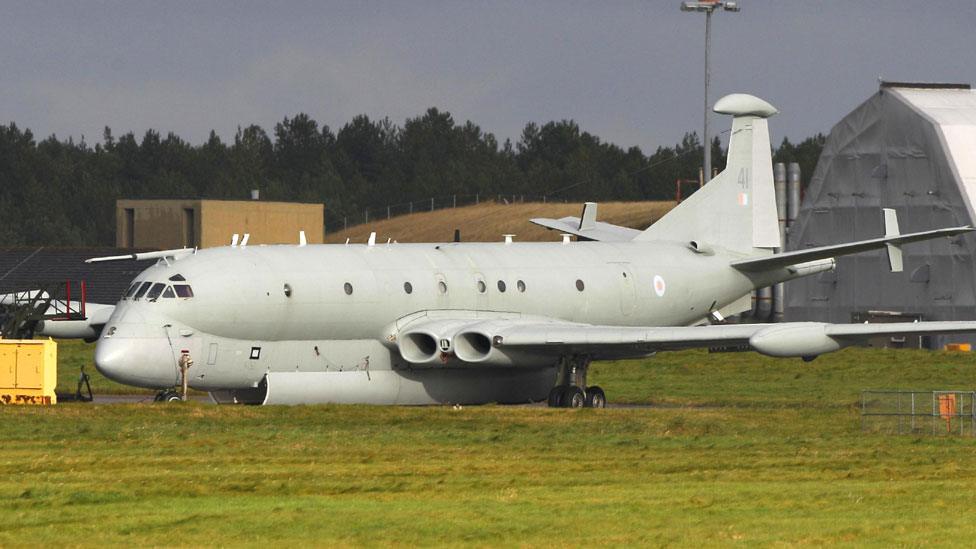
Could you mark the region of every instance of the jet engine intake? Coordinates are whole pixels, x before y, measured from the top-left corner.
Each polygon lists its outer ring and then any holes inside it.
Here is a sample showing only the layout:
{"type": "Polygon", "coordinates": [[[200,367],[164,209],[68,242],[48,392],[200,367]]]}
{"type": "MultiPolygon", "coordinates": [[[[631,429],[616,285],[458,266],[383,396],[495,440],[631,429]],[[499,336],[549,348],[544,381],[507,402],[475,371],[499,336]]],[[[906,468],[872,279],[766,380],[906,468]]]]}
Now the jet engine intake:
{"type": "Polygon", "coordinates": [[[538,367],[551,366],[558,357],[559,352],[554,349],[526,349],[502,348],[493,344],[498,328],[510,327],[510,323],[498,323],[490,321],[467,319],[422,322],[406,327],[396,338],[398,349],[403,359],[413,364],[420,365],[441,366],[447,364],[458,366],[464,365],[486,367],[538,367]]]}
{"type": "Polygon", "coordinates": [[[437,339],[433,334],[417,331],[399,335],[398,346],[401,356],[410,363],[421,364],[433,362],[437,360],[439,355],[437,339]]]}
{"type": "Polygon", "coordinates": [[[492,349],[491,341],[490,337],[482,333],[476,331],[460,332],[455,338],[454,344],[456,356],[463,361],[475,363],[487,360],[491,353],[492,349]]]}
{"type": "Polygon", "coordinates": [[[453,355],[455,334],[471,321],[464,322],[453,320],[437,322],[427,322],[412,328],[408,328],[399,334],[397,341],[399,352],[404,359],[414,364],[443,364],[447,358],[453,355]]]}
{"type": "Polygon", "coordinates": [[[551,366],[557,358],[554,354],[547,352],[536,352],[524,349],[503,349],[494,345],[495,337],[492,323],[488,323],[461,331],[454,337],[455,351],[457,358],[467,363],[480,366],[529,367],[551,366]]]}

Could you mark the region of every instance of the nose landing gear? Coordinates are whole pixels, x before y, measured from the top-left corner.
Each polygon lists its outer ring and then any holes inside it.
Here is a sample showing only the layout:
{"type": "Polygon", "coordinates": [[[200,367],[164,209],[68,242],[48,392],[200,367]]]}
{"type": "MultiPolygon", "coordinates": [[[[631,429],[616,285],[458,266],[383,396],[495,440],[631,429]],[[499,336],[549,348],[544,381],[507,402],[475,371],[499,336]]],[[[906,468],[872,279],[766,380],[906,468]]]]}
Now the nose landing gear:
{"type": "Polygon", "coordinates": [[[184,351],[178,361],[178,365],[180,369],[180,378],[181,390],[171,389],[162,390],[157,393],[154,399],[155,402],[174,402],[187,400],[188,384],[187,370],[194,364],[188,352],[184,351]]]}
{"type": "Polygon", "coordinates": [[[604,408],[606,404],[606,394],[599,386],[586,386],[587,373],[590,362],[589,356],[574,356],[561,358],[559,382],[550,392],[547,401],[548,407],[579,408],[587,407],[594,408],[604,408]]]}

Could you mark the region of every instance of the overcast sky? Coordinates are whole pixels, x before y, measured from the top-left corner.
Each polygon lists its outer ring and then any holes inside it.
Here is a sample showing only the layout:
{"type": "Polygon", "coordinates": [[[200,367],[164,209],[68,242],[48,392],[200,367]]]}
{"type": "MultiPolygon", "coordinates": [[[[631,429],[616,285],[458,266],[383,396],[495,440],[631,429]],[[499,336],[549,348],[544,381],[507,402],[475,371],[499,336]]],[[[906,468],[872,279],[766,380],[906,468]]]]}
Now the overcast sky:
{"type": "MultiPolygon", "coordinates": [[[[360,112],[375,118],[387,116],[399,124],[433,106],[452,112],[456,121],[471,120],[500,139],[517,139],[526,122],[574,118],[585,130],[625,147],[637,145],[646,151],[675,142],[702,124],[704,15],[679,12],[679,0],[610,1],[426,2],[418,1],[283,2],[0,2],[0,119],[32,129],[39,138],[53,133],[99,143],[106,124],[118,134],[152,128],[201,143],[212,128],[229,141],[238,126],[256,123],[270,131],[281,118],[303,112],[336,129],[360,112]]],[[[876,90],[878,76],[888,80],[973,82],[976,71],[976,0],[802,1],[742,0],[740,13],[717,13],[713,18],[712,102],[728,92],[748,92],[767,99],[782,111],[771,123],[774,141],[803,138],[830,127],[876,90]]],[[[715,115],[712,128],[725,129],[729,122],[715,115]]]]}

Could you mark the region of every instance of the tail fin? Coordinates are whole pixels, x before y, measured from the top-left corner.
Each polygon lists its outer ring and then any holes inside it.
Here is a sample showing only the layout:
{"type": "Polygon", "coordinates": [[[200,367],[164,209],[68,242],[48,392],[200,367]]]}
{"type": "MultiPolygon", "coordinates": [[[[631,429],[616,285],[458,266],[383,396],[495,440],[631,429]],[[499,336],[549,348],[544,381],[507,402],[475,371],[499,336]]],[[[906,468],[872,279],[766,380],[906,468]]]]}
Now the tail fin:
{"type": "Polygon", "coordinates": [[[720,99],[714,106],[714,112],[733,115],[733,121],[726,169],[650,227],[635,237],[635,241],[657,240],[691,242],[751,255],[763,255],[772,253],[772,248],[780,246],[773,180],[770,142],[766,118],[778,112],[772,105],[754,96],[743,94],[732,94],[720,99]]]}

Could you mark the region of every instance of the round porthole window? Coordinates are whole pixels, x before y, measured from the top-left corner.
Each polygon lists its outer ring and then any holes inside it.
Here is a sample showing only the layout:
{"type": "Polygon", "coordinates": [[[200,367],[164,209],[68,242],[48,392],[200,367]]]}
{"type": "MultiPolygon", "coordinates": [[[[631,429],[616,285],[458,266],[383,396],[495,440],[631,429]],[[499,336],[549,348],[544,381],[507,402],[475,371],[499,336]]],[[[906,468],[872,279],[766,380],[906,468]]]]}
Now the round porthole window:
{"type": "Polygon", "coordinates": [[[482,280],[478,280],[477,283],[477,288],[479,293],[485,293],[486,291],[486,283],[482,280]]]}
{"type": "Polygon", "coordinates": [[[438,284],[439,293],[444,294],[447,292],[447,286],[445,281],[439,281],[438,284]]]}
{"type": "Polygon", "coordinates": [[[403,286],[403,288],[406,294],[411,294],[413,289],[411,283],[409,282],[405,282],[403,286]]]}
{"type": "Polygon", "coordinates": [[[517,288],[519,292],[525,292],[526,288],[524,281],[518,279],[517,284],[517,288]]]}
{"type": "Polygon", "coordinates": [[[290,284],[285,283],[283,287],[283,290],[285,297],[291,297],[292,293],[292,289],[290,285],[290,284]]]}
{"type": "Polygon", "coordinates": [[[498,291],[504,293],[506,290],[506,285],[504,281],[498,280],[497,285],[498,291]]]}
{"type": "Polygon", "coordinates": [[[582,292],[583,291],[585,287],[584,283],[581,279],[577,279],[575,284],[578,291],[582,292]]]}
{"type": "Polygon", "coordinates": [[[344,285],[344,290],[347,295],[352,295],[353,291],[353,286],[348,282],[347,281],[344,285]]]}

